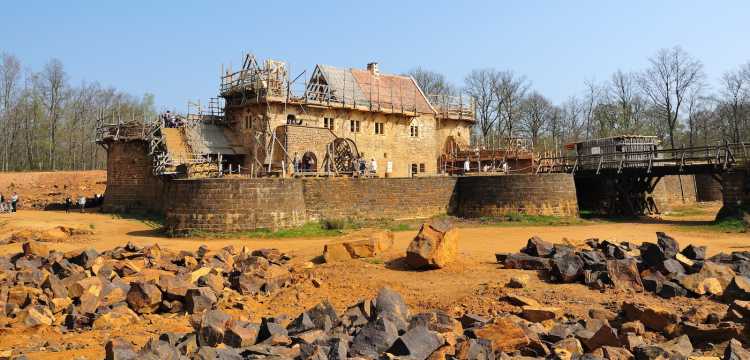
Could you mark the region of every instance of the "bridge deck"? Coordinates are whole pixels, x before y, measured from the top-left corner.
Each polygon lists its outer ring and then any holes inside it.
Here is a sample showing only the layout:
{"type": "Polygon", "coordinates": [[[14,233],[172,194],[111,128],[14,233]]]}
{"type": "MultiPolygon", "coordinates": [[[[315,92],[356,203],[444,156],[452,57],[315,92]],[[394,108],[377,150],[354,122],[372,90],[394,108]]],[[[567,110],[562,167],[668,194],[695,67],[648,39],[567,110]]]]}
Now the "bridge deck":
{"type": "Polygon", "coordinates": [[[656,177],[668,175],[689,174],[714,174],[721,173],[733,167],[747,167],[750,151],[750,144],[742,142],[730,144],[673,149],[662,149],[654,151],[618,152],[589,155],[550,157],[540,158],[537,166],[536,173],[570,173],[579,176],[589,176],[656,177]]]}

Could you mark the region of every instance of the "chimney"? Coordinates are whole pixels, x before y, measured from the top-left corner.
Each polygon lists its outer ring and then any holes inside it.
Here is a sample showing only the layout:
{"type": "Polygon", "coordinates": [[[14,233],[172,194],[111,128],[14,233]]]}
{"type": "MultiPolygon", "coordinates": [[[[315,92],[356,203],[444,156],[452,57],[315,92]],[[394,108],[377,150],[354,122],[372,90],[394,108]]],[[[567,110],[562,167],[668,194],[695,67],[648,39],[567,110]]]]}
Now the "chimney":
{"type": "Polygon", "coordinates": [[[371,62],[367,64],[367,70],[374,76],[379,76],[379,72],[378,63],[376,62],[371,62]]]}

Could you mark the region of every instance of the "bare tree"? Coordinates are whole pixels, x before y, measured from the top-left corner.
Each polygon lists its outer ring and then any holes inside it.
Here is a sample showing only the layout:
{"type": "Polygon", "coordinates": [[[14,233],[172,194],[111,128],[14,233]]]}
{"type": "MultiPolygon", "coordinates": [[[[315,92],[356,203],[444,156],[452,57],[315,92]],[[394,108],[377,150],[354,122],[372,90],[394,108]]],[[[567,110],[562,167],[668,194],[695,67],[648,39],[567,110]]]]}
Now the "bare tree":
{"type": "Polygon", "coordinates": [[[430,95],[454,95],[456,91],[455,87],[448,82],[444,74],[425,69],[418,67],[407,72],[407,75],[413,77],[425,94],[430,95]]]}
{"type": "Polygon", "coordinates": [[[499,117],[495,85],[497,80],[497,72],[492,69],[482,69],[478,70],[472,70],[470,74],[465,77],[465,92],[470,96],[474,98],[476,106],[476,118],[480,133],[483,141],[487,141],[490,133],[498,121],[499,117]]]}
{"type": "Polygon", "coordinates": [[[593,127],[595,111],[600,101],[601,90],[595,82],[587,79],[585,82],[586,89],[584,95],[583,106],[582,110],[585,121],[585,139],[590,139],[594,131],[593,127]]]}
{"type": "Polygon", "coordinates": [[[2,170],[7,172],[9,161],[9,153],[14,144],[17,130],[17,122],[13,120],[13,115],[11,109],[17,93],[20,76],[20,62],[15,56],[4,53],[0,55],[0,127],[7,130],[0,133],[0,140],[3,144],[2,151],[2,170]]]}
{"type": "Polygon", "coordinates": [[[40,78],[44,104],[48,112],[49,121],[48,138],[49,143],[48,150],[48,162],[49,166],[52,170],[56,170],[56,160],[57,134],[58,122],[61,116],[62,104],[66,89],[66,74],[63,68],[62,62],[57,59],[53,59],[48,62],[43,71],[40,78]]]}
{"type": "Polygon", "coordinates": [[[675,131],[677,127],[681,110],[684,103],[691,90],[702,83],[704,76],[702,63],[693,58],[680,47],[675,47],[671,49],[660,49],[656,55],[649,60],[651,65],[640,75],[639,82],[642,89],[657,111],[658,117],[666,126],[669,135],[671,147],[675,147],[675,131]]]}
{"type": "Polygon", "coordinates": [[[552,104],[544,96],[534,90],[531,94],[522,101],[521,110],[522,112],[521,121],[523,128],[528,134],[531,139],[533,144],[537,144],[542,131],[549,122],[549,118],[553,108],[552,104]]]}
{"type": "Polygon", "coordinates": [[[731,130],[731,137],[734,142],[740,141],[746,127],[746,117],[748,98],[748,93],[750,90],[750,79],[744,74],[745,70],[741,68],[740,69],[729,71],[722,76],[721,87],[719,98],[723,109],[722,113],[724,120],[731,130]]]}
{"type": "Polygon", "coordinates": [[[687,109],[688,131],[688,143],[691,147],[695,144],[696,136],[698,131],[697,127],[699,122],[698,118],[705,112],[706,100],[703,93],[704,87],[702,86],[695,86],[690,92],[687,98],[687,109]]]}
{"type": "Polygon", "coordinates": [[[514,132],[518,118],[521,112],[522,102],[530,86],[530,84],[524,76],[518,75],[511,71],[505,71],[498,74],[495,84],[495,88],[494,92],[497,98],[496,102],[501,120],[498,127],[501,129],[500,134],[504,133],[510,138],[515,136],[514,132]]]}

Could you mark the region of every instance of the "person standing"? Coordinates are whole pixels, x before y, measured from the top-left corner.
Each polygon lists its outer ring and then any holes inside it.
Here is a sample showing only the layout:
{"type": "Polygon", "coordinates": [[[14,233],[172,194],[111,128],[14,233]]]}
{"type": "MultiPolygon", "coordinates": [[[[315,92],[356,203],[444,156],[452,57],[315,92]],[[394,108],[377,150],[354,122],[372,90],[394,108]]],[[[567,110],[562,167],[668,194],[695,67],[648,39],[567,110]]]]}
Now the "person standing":
{"type": "Polygon", "coordinates": [[[14,192],[11,198],[11,210],[14,214],[17,210],[17,205],[19,198],[18,194],[15,192],[14,192]]]}
{"type": "Polygon", "coordinates": [[[65,200],[65,212],[68,213],[72,207],[72,200],[69,195],[65,200]]]}
{"type": "Polygon", "coordinates": [[[470,172],[470,162],[468,158],[467,158],[464,163],[464,172],[466,173],[470,172]]]}
{"type": "Polygon", "coordinates": [[[300,159],[297,152],[294,153],[293,162],[294,172],[295,174],[300,172],[300,159]]]}
{"type": "Polygon", "coordinates": [[[78,201],[78,205],[79,203],[81,213],[84,213],[85,211],[86,200],[85,196],[81,196],[78,201]]]}
{"type": "Polygon", "coordinates": [[[375,159],[373,158],[371,158],[370,166],[370,170],[373,176],[377,176],[377,163],[375,159]]]}

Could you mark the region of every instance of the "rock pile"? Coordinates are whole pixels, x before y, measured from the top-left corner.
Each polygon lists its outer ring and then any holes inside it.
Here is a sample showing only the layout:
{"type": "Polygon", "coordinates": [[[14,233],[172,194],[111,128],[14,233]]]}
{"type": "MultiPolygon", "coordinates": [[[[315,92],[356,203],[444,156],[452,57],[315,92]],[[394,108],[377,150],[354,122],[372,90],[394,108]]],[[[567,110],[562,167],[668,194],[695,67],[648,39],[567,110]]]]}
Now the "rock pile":
{"type": "Polygon", "coordinates": [[[265,249],[250,251],[245,248],[238,250],[230,246],[214,252],[203,246],[196,251],[169,251],[158,246],[139,247],[131,243],[100,253],[93,249],[72,253],[60,253],[39,242],[27,242],[22,245],[23,252],[10,257],[0,257],[0,325],[23,326],[49,325],[62,326],[68,329],[109,328],[130,324],[138,320],[140,314],[186,312],[191,314],[200,313],[224,305],[239,305],[246,297],[274,291],[291,283],[296,278],[287,264],[289,257],[274,249],[265,249]]]}
{"type": "Polygon", "coordinates": [[[587,248],[576,248],[567,244],[552,244],[537,237],[529,239],[525,248],[514,254],[496,253],[498,262],[509,268],[545,271],[551,280],[559,282],[582,282],[594,288],[610,287],[652,292],[664,298],[670,298],[676,296],[712,296],[730,303],[736,300],[750,301],[750,257],[750,252],[739,251],[726,254],[722,253],[706,258],[706,247],[689,245],[681,250],[678,242],[667,234],[658,231],[656,243],[644,242],[639,248],[628,242],[614,243],[606,240],[590,239],[586,241],[587,248]]]}
{"type": "Polygon", "coordinates": [[[525,357],[556,359],[685,359],[701,353],[693,345],[701,346],[709,340],[713,343],[726,342],[724,359],[750,359],[750,354],[737,339],[743,339],[736,329],[709,332],[702,330],[702,325],[679,326],[679,317],[667,310],[627,302],[618,313],[603,310],[592,311],[587,319],[577,319],[564,316],[559,308],[541,306],[532,300],[514,296],[504,300],[523,307],[520,316],[505,312],[492,318],[467,313],[455,318],[440,309],[412,314],[399,294],[388,288],[382,288],[374,299],[363,300],[338,314],[329,302],[324,301],[287,322],[280,318],[263,318],[260,323],[248,323],[217,310],[208,310],[193,317],[194,331],[186,334],[166,333],[152,339],[139,349],[121,339],[113,339],[106,345],[107,359],[138,359],[143,358],[176,359],[180,358],[201,359],[411,359],[503,359],[525,357]],[[670,340],[647,343],[652,331],[667,333],[667,329],[682,329],[667,336],[670,340]]]}

